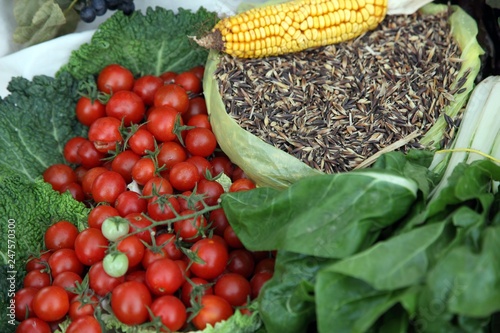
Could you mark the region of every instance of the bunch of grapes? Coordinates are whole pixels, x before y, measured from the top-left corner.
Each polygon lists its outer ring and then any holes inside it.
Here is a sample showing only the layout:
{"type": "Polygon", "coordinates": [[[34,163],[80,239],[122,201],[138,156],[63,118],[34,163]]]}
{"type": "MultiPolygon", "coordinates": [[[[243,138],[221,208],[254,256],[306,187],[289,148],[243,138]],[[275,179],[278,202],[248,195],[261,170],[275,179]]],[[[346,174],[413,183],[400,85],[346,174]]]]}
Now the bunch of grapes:
{"type": "Polygon", "coordinates": [[[78,6],[76,6],[80,8],[76,8],[79,13],[81,20],[87,23],[93,22],[97,16],[101,16],[105,14],[108,10],[118,10],[122,11],[125,15],[129,15],[135,10],[135,6],[133,0],[79,0],[78,6]]]}

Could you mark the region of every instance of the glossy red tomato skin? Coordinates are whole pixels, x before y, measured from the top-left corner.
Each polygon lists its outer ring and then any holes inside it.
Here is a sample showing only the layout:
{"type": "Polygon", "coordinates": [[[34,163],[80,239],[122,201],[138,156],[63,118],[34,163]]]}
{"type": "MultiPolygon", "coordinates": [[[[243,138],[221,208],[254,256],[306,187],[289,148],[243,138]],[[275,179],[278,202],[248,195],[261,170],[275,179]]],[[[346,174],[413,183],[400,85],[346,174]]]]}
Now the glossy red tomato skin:
{"type": "Polygon", "coordinates": [[[234,249],[240,249],[244,248],[244,246],[231,225],[230,225],[225,229],[223,237],[226,242],[228,246],[234,249]]]}
{"type": "Polygon", "coordinates": [[[71,322],[67,329],[66,328],[66,333],[79,333],[83,332],[88,333],[101,333],[102,329],[100,324],[96,318],[92,315],[87,315],[78,318],[71,322]]]}
{"type": "Polygon", "coordinates": [[[188,127],[189,126],[207,129],[207,130],[212,131],[212,127],[208,117],[208,115],[204,114],[193,115],[186,123],[188,127]]]}
{"type": "Polygon", "coordinates": [[[134,83],[134,77],[132,72],[126,68],[120,65],[116,64],[110,64],[101,70],[97,78],[97,86],[99,90],[108,94],[116,93],[117,91],[124,90],[132,90],[134,83]]]}
{"type": "Polygon", "coordinates": [[[87,266],[90,266],[100,261],[104,258],[109,242],[103,235],[100,229],[93,228],[89,228],[80,232],[75,241],[75,252],[80,262],[87,266]]]}
{"type": "Polygon", "coordinates": [[[97,176],[92,185],[92,197],[95,202],[103,202],[111,204],[115,202],[118,196],[122,193],[126,191],[127,185],[124,179],[118,172],[112,171],[106,171],[101,174],[97,176]]]}
{"type": "MultiPolygon", "coordinates": [[[[191,278],[191,282],[187,281],[184,282],[181,288],[181,293],[180,298],[184,304],[188,307],[192,306],[191,300],[193,295],[192,296],[193,287],[192,283],[202,288],[203,292],[198,296],[213,294],[213,288],[209,281],[196,277],[191,278]]],[[[198,297],[194,297],[195,301],[199,301],[201,299],[198,297]]]]}
{"type": "Polygon", "coordinates": [[[158,246],[162,246],[163,250],[165,251],[166,257],[172,260],[178,260],[183,259],[184,255],[180,249],[176,244],[177,239],[175,235],[170,233],[162,233],[156,236],[156,243],[158,246]]]}
{"type": "Polygon", "coordinates": [[[174,132],[175,124],[184,125],[182,118],[179,112],[174,107],[166,105],[162,105],[153,108],[149,113],[147,117],[147,122],[146,126],[148,130],[152,133],[156,140],[161,141],[159,142],[173,141],[176,139],[176,135],[174,132]]]}
{"type": "Polygon", "coordinates": [[[214,286],[214,294],[219,296],[223,298],[227,301],[233,306],[240,306],[244,305],[247,300],[250,296],[252,291],[250,283],[246,278],[238,274],[232,273],[226,273],[219,277],[216,282],[214,286]]]}
{"type": "Polygon", "coordinates": [[[216,156],[211,159],[211,162],[213,170],[213,174],[214,176],[223,173],[229,177],[230,178],[232,177],[233,169],[234,171],[234,166],[232,162],[230,161],[228,157],[224,156],[216,156]]]}
{"type": "Polygon", "coordinates": [[[153,220],[158,221],[166,220],[174,218],[177,215],[175,214],[180,212],[180,205],[176,197],[168,195],[161,196],[154,196],[148,199],[147,210],[148,214],[153,220]]]}
{"type": "Polygon", "coordinates": [[[117,144],[121,143],[123,140],[120,130],[121,126],[121,121],[115,117],[105,116],[107,117],[102,117],[93,122],[89,128],[88,134],[88,138],[94,145],[97,150],[102,153],[108,153],[108,151],[115,151],[117,144]]]}
{"type": "Polygon", "coordinates": [[[192,320],[193,325],[199,330],[203,330],[209,324],[213,326],[216,323],[226,319],[230,317],[234,312],[232,306],[223,298],[219,296],[215,295],[205,295],[201,297],[201,302],[202,308],[198,313],[192,320]]]}
{"type": "Polygon", "coordinates": [[[166,195],[173,194],[173,190],[172,186],[169,181],[165,178],[160,176],[155,176],[149,180],[143,187],[142,192],[143,196],[146,197],[154,195],[166,195]]]}
{"type": "Polygon", "coordinates": [[[152,158],[148,157],[143,157],[137,161],[132,169],[131,175],[133,180],[140,185],[144,185],[151,179],[156,176],[156,166],[152,158]]]}
{"type": "Polygon", "coordinates": [[[132,171],[133,167],[138,160],[140,160],[141,156],[137,154],[130,150],[126,150],[116,155],[111,163],[111,167],[112,171],[118,172],[124,179],[129,184],[132,180],[132,171]]]}
{"type": "Polygon", "coordinates": [[[67,192],[76,200],[81,202],[85,199],[85,195],[83,191],[82,187],[79,183],[75,182],[65,185],[61,191],[61,193],[65,193],[67,192]]]}
{"type": "Polygon", "coordinates": [[[102,160],[106,157],[106,153],[101,152],[97,150],[93,142],[87,140],[79,146],[78,155],[81,161],[81,165],[88,169],[89,169],[103,165],[104,161],[102,160]]]}
{"type": "MultiPolygon", "coordinates": [[[[192,217],[188,217],[184,219],[174,223],[174,230],[177,235],[184,241],[191,243],[198,241],[204,235],[207,224],[206,220],[203,215],[198,215],[196,218],[192,217]]],[[[180,215],[184,216],[196,214],[194,210],[188,210],[181,211],[180,215]]]]}
{"type": "Polygon", "coordinates": [[[88,273],[89,279],[89,287],[94,291],[96,295],[100,296],[104,296],[109,293],[113,291],[115,287],[116,287],[125,281],[124,276],[118,277],[119,278],[109,276],[104,270],[103,265],[101,260],[91,266],[88,273]]]}
{"type": "Polygon", "coordinates": [[[150,227],[150,230],[146,229],[142,231],[136,233],[136,230],[139,229],[145,228],[151,225],[153,223],[149,219],[145,217],[140,213],[133,213],[128,215],[124,217],[129,220],[130,224],[130,233],[133,233],[142,240],[148,244],[152,244],[151,232],[156,232],[156,227],[150,227]]]}
{"type": "Polygon", "coordinates": [[[34,318],[29,318],[24,320],[20,323],[16,329],[16,333],[51,333],[52,331],[48,323],[43,320],[39,318],[33,317],[34,318]]]}
{"type": "Polygon", "coordinates": [[[249,179],[245,178],[241,178],[236,180],[230,185],[229,192],[245,191],[250,190],[256,188],[256,186],[254,182],[249,179]]]}
{"type": "Polygon", "coordinates": [[[192,190],[200,178],[199,173],[197,167],[193,164],[183,161],[185,162],[180,162],[174,165],[170,171],[169,176],[169,180],[174,189],[181,191],[188,191],[192,190]]]}
{"type": "Polygon", "coordinates": [[[162,258],[152,262],[147,268],[145,277],[147,286],[152,293],[157,296],[174,294],[182,285],[185,280],[183,273],[178,265],[172,260],[168,258],[162,258]]]}
{"type": "Polygon", "coordinates": [[[264,258],[258,261],[255,266],[254,273],[255,274],[260,272],[267,271],[273,273],[274,271],[275,262],[275,258],[271,257],[267,257],[269,258],[264,258]]]}
{"type": "Polygon", "coordinates": [[[23,285],[25,288],[29,287],[33,287],[39,289],[50,285],[51,283],[51,275],[43,270],[33,270],[28,272],[27,273],[23,280],[23,285]]]}
{"type": "Polygon", "coordinates": [[[68,140],[65,145],[63,151],[63,155],[65,159],[68,163],[74,164],[78,164],[81,163],[81,159],[78,155],[78,150],[81,144],[87,140],[85,138],[80,136],[76,136],[68,140]]]}
{"type": "Polygon", "coordinates": [[[191,250],[197,254],[205,263],[200,263],[194,262],[191,266],[191,270],[194,275],[209,280],[214,279],[224,272],[229,257],[227,249],[221,242],[208,238],[205,238],[198,241],[192,246],[191,250]]]}
{"type": "Polygon", "coordinates": [[[175,332],[181,329],[184,325],[186,321],[187,317],[186,307],[179,298],[169,295],[165,295],[155,299],[152,304],[151,307],[152,314],[156,317],[161,318],[162,324],[166,326],[167,330],[164,331],[168,332],[175,332]]]}
{"type": "Polygon", "coordinates": [[[154,75],[145,75],[135,80],[134,85],[132,89],[133,92],[140,96],[144,103],[144,104],[148,106],[153,105],[154,101],[154,96],[156,92],[164,83],[162,78],[154,75]]]}
{"type": "Polygon", "coordinates": [[[126,254],[129,261],[129,269],[135,267],[140,264],[144,256],[145,250],[145,245],[141,242],[140,238],[135,235],[131,235],[119,241],[117,248],[120,252],[122,252],[126,254]]]}
{"type": "Polygon", "coordinates": [[[39,256],[30,256],[27,262],[25,267],[27,272],[34,270],[41,270],[46,268],[48,263],[48,259],[52,253],[51,251],[44,251],[42,254],[41,252],[39,256]]]}
{"type": "Polygon", "coordinates": [[[200,80],[203,80],[205,68],[204,65],[197,65],[189,70],[189,71],[194,73],[200,80]]]}
{"type": "Polygon", "coordinates": [[[82,178],[82,188],[84,192],[87,197],[91,198],[92,195],[92,191],[93,183],[97,177],[98,176],[104,172],[109,171],[105,167],[99,166],[98,167],[94,167],[89,169],[82,178]]]}
{"type": "Polygon", "coordinates": [[[250,278],[254,272],[255,266],[255,261],[254,257],[251,252],[245,249],[234,249],[229,253],[229,257],[227,267],[227,269],[229,272],[238,274],[246,278],[250,278]]]}
{"type": "Polygon", "coordinates": [[[61,192],[63,187],[68,184],[77,181],[76,173],[74,171],[70,166],[61,163],[57,163],[50,166],[43,172],[43,178],[45,182],[50,183],[53,189],[57,191],[61,192]]]}
{"type": "Polygon", "coordinates": [[[200,176],[200,180],[205,179],[203,178],[209,177],[209,178],[213,176],[212,171],[212,164],[206,158],[199,156],[191,156],[186,159],[186,163],[187,162],[194,164],[197,168],[200,176]]]}
{"type": "Polygon", "coordinates": [[[76,105],[76,116],[79,122],[86,126],[90,126],[96,119],[106,116],[105,105],[98,100],[92,100],[85,96],[81,96],[76,105]]]}
{"type": "Polygon", "coordinates": [[[144,156],[149,150],[151,152],[155,150],[155,139],[152,133],[147,130],[145,126],[140,128],[134,133],[133,133],[129,139],[128,144],[133,152],[140,156],[144,156]]]}
{"type": "Polygon", "coordinates": [[[114,204],[114,206],[122,217],[132,213],[141,213],[146,212],[147,208],[147,200],[138,193],[133,191],[123,191],[117,198],[114,204]]]}
{"type": "Polygon", "coordinates": [[[189,123],[188,122],[193,116],[201,114],[208,115],[206,103],[205,98],[201,96],[197,96],[190,99],[189,102],[188,110],[182,114],[183,119],[185,123],[189,123]]]}
{"type": "Polygon", "coordinates": [[[185,142],[186,148],[190,154],[197,156],[208,157],[213,154],[217,145],[217,141],[215,136],[211,130],[206,128],[196,127],[187,131],[185,142]]]}
{"type": "Polygon", "coordinates": [[[75,240],[79,232],[77,227],[69,221],[63,220],[57,222],[53,224],[45,231],[44,238],[44,243],[46,249],[54,251],[62,248],[66,248],[73,249],[75,240]]]}
{"type": "Polygon", "coordinates": [[[17,290],[14,297],[15,305],[15,316],[18,321],[21,321],[27,318],[35,316],[33,310],[32,302],[35,295],[39,289],[32,287],[25,287],[17,290]]]}
{"type": "Polygon", "coordinates": [[[149,318],[148,309],[152,303],[152,297],[146,285],[136,281],[127,281],[114,288],[111,297],[111,307],[118,320],[127,325],[138,325],[144,323],[149,318]]]}
{"type": "Polygon", "coordinates": [[[229,223],[225,214],[224,210],[222,208],[218,208],[210,212],[208,220],[213,230],[215,235],[223,236],[225,230],[228,225],[229,227],[229,223]]]}
{"type": "Polygon", "coordinates": [[[73,320],[88,315],[93,315],[95,308],[100,300],[93,294],[85,303],[79,297],[75,297],[70,303],[70,307],[68,313],[69,317],[73,320]]]}
{"type": "Polygon", "coordinates": [[[185,161],[187,158],[187,153],[183,146],[178,143],[173,141],[168,141],[170,142],[165,142],[161,144],[160,150],[157,157],[159,166],[164,166],[168,171],[176,164],[185,161]]]}
{"type": "Polygon", "coordinates": [[[123,126],[129,126],[132,124],[138,124],[142,122],[145,115],[145,105],[141,97],[135,93],[127,90],[117,92],[112,95],[106,105],[106,116],[113,117],[123,122],[123,126]]]}
{"type": "Polygon", "coordinates": [[[73,272],[79,275],[83,273],[84,266],[80,261],[77,255],[75,250],[66,248],[62,248],[55,251],[49,258],[48,263],[50,267],[51,273],[53,278],[55,278],[60,274],[68,271],[73,272]]]}
{"type": "Polygon", "coordinates": [[[193,94],[197,94],[201,93],[203,89],[202,86],[202,80],[198,78],[198,76],[193,72],[186,71],[186,72],[179,73],[174,79],[174,83],[179,85],[184,88],[186,92],[193,94]]]}
{"type": "Polygon", "coordinates": [[[251,294],[251,298],[253,299],[257,298],[263,285],[269,280],[273,277],[273,273],[268,271],[262,271],[257,273],[251,278],[250,282],[252,290],[251,294]]]}
{"type": "Polygon", "coordinates": [[[213,206],[217,204],[221,195],[225,192],[223,186],[218,182],[214,180],[210,180],[203,178],[197,183],[197,193],[206,195],[203,200],[209,206],[213,206]]]}
{"type": "Polygon", "coordinates": [[[160,75],[160,77],[163,81],[164,84],[169,84],[173,83],[175,78],[178,74],[176,72],[170,71],[166,71],[160,75]]]}
{"type": "Polygon", "coordinates": [[[117,209],[112,206],[106,204],[102,204],[93,208],[90,212],[88,216],[88,225],[92,228],[101,229],[102,224],[106,218],[120,215],[117,209]]]}
{"type": "Polygon", "coordinates": [[[41,319],[48,322],[56,321],[63,318],[67,313],[69,309],[69,299],[66,291],[62,288],[58,286],[48,286],[39,290],[37,294],[33,297],[33,309],[36,316],[41,319]]]}
{"type": "Polygon", "coordinates": [[[167,105],[172,107],[180,113],[186,112],[189,106],[189,97],[185,89],[179,85],[173,83],[171,84],[166,84],[160,87],[156,92],[154,98],[154,106],[156,107],[163,106],[167,105]]]}
{"type": "Polygon", "coordinates": [[[78,295],[72,292],[68,290],[77,286],[76,283],[82,283],[82,279],[81,275],[71,271],[64,271],[59,274],[53,279],[52,284],[61,287],[66,290],[70,302],[78,295]]]}

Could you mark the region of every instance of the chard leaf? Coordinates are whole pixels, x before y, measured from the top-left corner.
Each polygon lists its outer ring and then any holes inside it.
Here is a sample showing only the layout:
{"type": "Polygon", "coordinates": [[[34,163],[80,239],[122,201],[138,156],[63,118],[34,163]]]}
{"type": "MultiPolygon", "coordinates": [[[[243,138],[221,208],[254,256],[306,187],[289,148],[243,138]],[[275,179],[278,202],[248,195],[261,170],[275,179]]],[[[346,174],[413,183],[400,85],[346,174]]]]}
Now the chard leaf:
{"type": "Polygon", "coordinates": [[[315,320],[314,282],[316,274],[320,268],[331,262],[330,260],[284,251],[279,251],[276,259],[274,275],[262,288],[258,299],[259,311],[268,333],[279,333],[283,332],[292,333],[299,333],[306,332],[309,324],[315,320]]]}
{"type": "Polygon", "coordinates": [[[159,75],[166,71],[185,71],[197,65],[204,65],[208,54],[207,50],[197,45],[189,36],[200,36],[213,27],[218,18],[216,13],[207,11],[203,6],[195,12],[179,8],[177,15],[172,11],[159,7],[154,8],[147,8],[145,15],[138,11],[129,16],[125,15],[120,11],[115,12],[109,19],[102,23],[94,34],[90,43],[85,44],[72,53],[68,63],[62,67],[60,71],[67,71],[77,78],[82,79],[99,72],[102,68],[111,63],[117,63],[129,69],[136,75],[152,74],[159,75]]]}
{"type": "Polygon", "coordinates": [[[430,245],[434,243],[443,231],[445,224],[441,223],[423,226],[408,232],[377,243],[368,249],[362,252],[338,262],[330,267],[329,270],[360,279],[371,285],[374,289],[381,290],[395,290],[417,284],[422,281],[428,269],[428,261],[426,251],[430,245]]]}
{"type": "Polygon", "coordinates": [[[287,250],[320,257],[333,258],[342,258],[355,253],[373,241],[373,234],[397,221],[405,215],[417,196],[417,185],[411,180],[383,170],[371,170],[327,175],[321,175],[304,178],[282,191],[274,190],[270,188],[259,188],[249,191],[227,193],[222,195],[222,205],[230,223],[245,246],[251,250],[287,250]]]}
{"type": "Polygon", "coordinates": [[[70,75],[66,74],[56,79],[45,76],[35,76],[32,81],[19,77],[13,78],[9,84],[8,89],[11,93],[6,97],[0,100],[0,141],[0,156],[1,154],[0,166],[19,173],[32,180],[41,175],[48,166],[57,163],[64,163],[63,150],[65,144],[71,137],[84,134],[86,129],[77,120],[75,116],[75,107],[77,99],[77,83],[70,75]]]}
{"type": "Polygon", "coordinates": [[[330,267],[323,269],[318,273],[315,291],[316,299],[316,307],[319,332],[324,333],[330,332],[341,333],[358,333],[367,332],[370,327],[385,313],[396,304],[406,295],[417,292],[413,289],[406,289],[395,291],[382,291],[374,289],[368,284],[358,279],[340,274],[332,271],[330,267]]]}

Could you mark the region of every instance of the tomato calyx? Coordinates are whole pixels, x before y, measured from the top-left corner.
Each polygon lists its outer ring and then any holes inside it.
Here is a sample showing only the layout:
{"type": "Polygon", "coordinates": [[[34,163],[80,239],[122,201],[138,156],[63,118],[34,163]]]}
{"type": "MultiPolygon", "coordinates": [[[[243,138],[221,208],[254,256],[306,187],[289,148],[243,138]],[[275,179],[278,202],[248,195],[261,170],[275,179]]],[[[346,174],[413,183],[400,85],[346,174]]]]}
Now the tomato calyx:
{"type": "Polygon", "coordinates": [[[98,90],[97,85],[94,78],[91,76],[88,80],[80,81],[78,88],[78,95],[83,97],[87,97],[93,104],[96,100],[104,104],[106,104],[111,96],[112,95],[98,90]]]}
{"type": "Polygon", "coordinates": [[[177,113],[172,133],[175,134],[180,143],[183,147],[185,147],[184,140],[182,134],[185,130],[186,131],[196,127],[192,126],[184,125],[182,123],[182,118],[181,113],[177,113]]]}

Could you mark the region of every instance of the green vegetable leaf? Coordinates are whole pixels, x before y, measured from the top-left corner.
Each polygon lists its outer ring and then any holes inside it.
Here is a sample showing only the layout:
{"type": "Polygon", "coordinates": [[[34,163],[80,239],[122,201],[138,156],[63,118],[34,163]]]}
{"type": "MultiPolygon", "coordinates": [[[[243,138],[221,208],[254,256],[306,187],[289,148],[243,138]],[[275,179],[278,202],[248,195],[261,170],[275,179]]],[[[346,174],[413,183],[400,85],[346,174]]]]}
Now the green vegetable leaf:
{"type": "Polygon", "coordinates": [[[13,36],[13,40],[17,43],[29,45],[33,45],[53,38],[61,34],[74,31],[79,20],[78,14],[73,10],[64,13],[62,9],[68,7],[58,4],[62,1],[46,0],[16,0],[14,6],[14,16],[18,25],[15,30],[13,36]]]}
{"type": "Polygon", "coordinates": [[[323,269],[318,273],[315,291],[316,299],[316,307],[319,332],[324,333],[330,332],[341,333],[357,333],[366,332],[383,314],[400,301],[405,295],[415,293],[414,289],[406,289],[395,291],[382,291],[374,289],[368,284],[358,279],[343,275],[332,271],[330,267],[323,269]]]}
{"type": "Polygon", "coordinates": [[[75,114],[75,108],[77,97],[77,83],[69,74],[65,74],[56,79],[45,76],[35,76],[32,81],[19,77],[13,78],[8,87],[10,95],[0,100],[0,153],[2,157],[0,164],[3,168],[21,173],[27,178],[32,180],[41,175],[46,168],[52,164],[59,163],[64,163],[63,153],[64,145],[71,137],[84,134],[86,130],[77,120],[75,114]]]}
{"type": "Polygon", "coordinates": [[[301,333],[306,331],[311,322],[315,321],[314,282],[316,274],[320,268],[331,262],[330,260],[284,251],[279,251],[276,259],[274,275],[262,288],[258,299],[259,311],[268,333],[277,333],[281,332],[294,333],[301,333]]]}
{"type": "Polygon", "coordinates": [[[383,170],[372,170],[308,177],[300,180],[283,191],[274,190],[270,188],[259,188],[249,191],[222,194],[222,205],[230,223],[245,246],[252,250],[287,250],[320,257],[333,258],[342,258],[357,252],[373,240],[371,234],[390,225],[402,217],[415,200],[417,193],[417,185],[411,180],[383,170]]]}
{"type": "Polygon", "coordinates": [[[204,65],[208,54],[207,50],[197,45],[189,36],[201,35],[211,29],[218,19],[217,14],[202,8],[195,12],[179,8],[177,15],[173,11],[158,7],[154,9],[148,8],[145,15],[138,11],[129,16],[124,15],[121,11],[117,11],[111,18],[102,23],[93,36],[90,43],[82,45],[79,50],[73,52],[68,62],[60,71],[67,71],[77,78],[85,78],[89,75],[95,75],[106,65],[112,63],[119,63],[138,75],[149,74],[159,75],[166,71],[182,71],[187,70],[197,65],[204,65]]]}
{"type": "Polygon", "coordinates": [[[426,251],[429,246],[440,236],[443,231],[445,224],[441,223],[423,226],[408,232],[377,243],[368,249],[362,252],[333,264],[328,270],[357,278],[366,282],[374,288],[378,290],[395,290],[417,284],[422,281],[428,269],[428,261],[426,251]]]}

